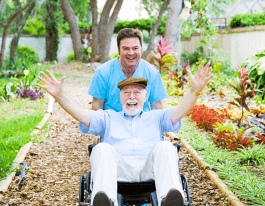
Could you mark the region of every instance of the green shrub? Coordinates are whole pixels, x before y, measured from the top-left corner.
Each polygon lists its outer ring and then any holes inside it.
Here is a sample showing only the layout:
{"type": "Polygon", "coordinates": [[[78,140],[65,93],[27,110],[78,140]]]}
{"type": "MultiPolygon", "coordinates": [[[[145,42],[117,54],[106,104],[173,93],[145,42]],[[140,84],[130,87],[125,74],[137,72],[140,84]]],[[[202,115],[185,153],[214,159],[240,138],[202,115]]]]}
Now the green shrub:
{"type": "MultiPolygon", "coordinates": [[[[148,32],[150,32],[155,24],[156,20],[156,18],[154,17],[149,18],[151,19],[138,19],[131,21],[117,21],[115,26],[114,33],[118,33],[118,31],[124,28],[136,28],[142,31],[145,30],[148,32]]],[[[165,16],[161,19],[157,33],[157,35],[163,35],[165,31],[165,26],[167,17],[165,16]]]]}
{"type": "Polygon", "coordinates": [[[231,28],[246,27],[258,25],[265,25],[265,11],[264,13],[260,13],[242,14],[236,14],[236,15],[231,17],[231,19],[229,23],[229,27],[231,28]]]}
{"type": "Polygon", "coordinates": [[[206,57],[205,52],[204,54],[203,47],[201,46],[199,47],[192,53],[182,53],[181,56],[181,62],[186,61],[189,65],[196,64],[198,61],[199,63],[200,58],[201,58],[205,59],[206,57]]]}
{"type": "Polygon", "coordinates": [[[256,84],[256,89],[259,89],[264,92],[264,93],[258,92],[257,95],[261,96],[264,101],[265,98],[265,50],[261,52],[253,55],[248,58],[241,66],[241,68],[245,68],[248,64],[249,67],[247,71],[248,74],[249,72],[249,77],[252,81],[253,79],[256,84]]]}
{"type": "Polygon", "coordinates": [[[28,64],[33,65],[31,64],[36,64],[40,62],[40,59],[38,53],[33,48],[26,46],[18,46],[17,54],[17,58],[20,59],[21,59],[25,60],[28,64]]]}

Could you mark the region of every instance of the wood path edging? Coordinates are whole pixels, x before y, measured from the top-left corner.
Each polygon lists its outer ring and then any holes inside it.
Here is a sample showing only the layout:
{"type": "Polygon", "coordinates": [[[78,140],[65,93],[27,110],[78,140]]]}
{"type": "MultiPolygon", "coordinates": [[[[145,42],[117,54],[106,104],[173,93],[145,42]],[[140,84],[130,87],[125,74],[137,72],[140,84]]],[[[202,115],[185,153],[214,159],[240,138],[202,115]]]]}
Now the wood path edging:
{"type": "MultiPolygon", "coordinates": [[[[50,94],[49,96],[49,100],[48,109],[40,123],[36,126],[36,130],[35,128],[30,135],[33,136],[34,134],[38,134],[39,132],[52,115],[53,107],[55,101],[53,97],[50,94]]],[[[20,150],[17,155],[12,164],[11,169],[12,170],[16,169],[19,164],[24,161],[25,158],[33,143],[30,140],[30,142],[22,146],[20,150]]],[[[9,186],[12,181],[13,177],[15,176],[15,172],[10,173],[7,177],[0,182],[0,192],[5,192],[7,191],[9,186]]]]}
{"type": "Polygon", "coordinates": [[[212,170],[212,166],[205,162],[203,160],[188,142],[184,139],[177,137],[173,132],[174,138],[179,139],[183,146],[187,149],[188,153],[192,155],[193,158],[197,161],[200,166],[206,173],[206,174],[215,185],[226,195],[232,206],[244,206],[246,205],[242,203],[231,190],[230,191],[224,182],[223,184],[223,182],[216,173],[212,170]]]}

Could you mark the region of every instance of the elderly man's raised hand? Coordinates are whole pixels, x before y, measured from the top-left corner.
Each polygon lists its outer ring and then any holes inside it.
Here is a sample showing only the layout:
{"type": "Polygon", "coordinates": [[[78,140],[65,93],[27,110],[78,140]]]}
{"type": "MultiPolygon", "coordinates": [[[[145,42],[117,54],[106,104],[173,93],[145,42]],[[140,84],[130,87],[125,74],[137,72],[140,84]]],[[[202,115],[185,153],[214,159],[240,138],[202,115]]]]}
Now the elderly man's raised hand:
{"type": "Polygon", "coordinates": [[[52,73],[48,70],[46,70],[47,76],[44,72],[40,72],[40,74],[45,78],[43,79],[42,77],[38,76],[37,78],[44,83],[44,85],[40,84],[36,84],[37,86],[42,88],[44,89],[51,95],[55,98],[59,96],[63,93],[63,83],[66,77],[65,76],[61,78],[60,82],[58,82],[52,73]]]}
{"type": "Polygon", "coordinates": [[[207,63],[205,67],[204,66],[204,62],[202,62],[199,67],[198,72],[194,75],[193,76],[189,70],[187,70],[188,76],[189,74],[189,79],[188,81],[190,82],[192,90],[198,93],[200,93],[208,82],[214,75],[213,74],[209,76],[209,74],[212,68],[210,66],[210,62],[207,63]]]}

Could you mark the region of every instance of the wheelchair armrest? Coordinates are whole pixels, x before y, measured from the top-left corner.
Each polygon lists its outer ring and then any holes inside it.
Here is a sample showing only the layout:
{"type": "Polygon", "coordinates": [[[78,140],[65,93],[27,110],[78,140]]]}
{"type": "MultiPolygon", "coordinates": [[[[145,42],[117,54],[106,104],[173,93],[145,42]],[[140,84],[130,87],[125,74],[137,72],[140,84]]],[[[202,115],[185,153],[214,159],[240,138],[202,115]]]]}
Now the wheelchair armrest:
{"type": "Polygon", "coordinates": [[[178,152],[179,152],[180,148],[180,144],[174,143],[173,145],[176,147],[178,152]]]}
{"type": "Polygon", "coordinates": [[[90,144],[88,147],[89,157],[91,155],[93,148],[97,145],[93,144],[90,144]]]}

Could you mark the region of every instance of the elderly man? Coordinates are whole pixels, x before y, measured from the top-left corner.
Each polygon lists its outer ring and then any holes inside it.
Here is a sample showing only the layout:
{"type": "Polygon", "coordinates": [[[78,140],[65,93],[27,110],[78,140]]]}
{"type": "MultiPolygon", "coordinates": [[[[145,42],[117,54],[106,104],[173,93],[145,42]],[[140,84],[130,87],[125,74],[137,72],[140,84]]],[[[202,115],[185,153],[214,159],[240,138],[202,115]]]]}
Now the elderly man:
{"type": "Polygon", "coordinates": [[[63,87],[64,76],[59,83],[49,71],[47,71],[49,76],[42,72],[41,74],[45,79],[38,77],[45,85],[36,85],[47,90],[68,113],[83,124],[89,129],[88,133],[96,133],[101,134],[103,138],[103,142],[98,144],[93,150],[91,156],[92,178],[93,182],[92,203],[93,206],[108,206],[117,205],[117,181],[142,181],[151,179],[155,180],[157,194],[159,205],[165,206],[174,205],[184,206],[184,196],[179,178],[178,163],[178,155],[176,150],[170,142],[162,141],[161,136],[163,132],[176,131],[180,129],[181,125],[181,118],[188,113],[188,112],[195,103],[200,93],[206,84],[214,75],[208,76],[211,69],[208,64],[203,68],[203,61],[197,73],[193,76],[188,70],[191,86],[191,90],[185,94],[177,106],[161,110],[154,110],[147,112],[143,112],[143,107],[147,97],[146,88],[148,84],[147,80],[143,78],[132,78],[121,81],[118,85],[120,92],[120,99],[123,111],[119,112],[112,110],[84,110],[75,102],[68,97],[63,91],[63,87]]]}

